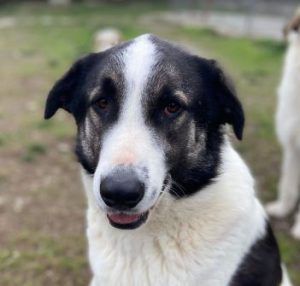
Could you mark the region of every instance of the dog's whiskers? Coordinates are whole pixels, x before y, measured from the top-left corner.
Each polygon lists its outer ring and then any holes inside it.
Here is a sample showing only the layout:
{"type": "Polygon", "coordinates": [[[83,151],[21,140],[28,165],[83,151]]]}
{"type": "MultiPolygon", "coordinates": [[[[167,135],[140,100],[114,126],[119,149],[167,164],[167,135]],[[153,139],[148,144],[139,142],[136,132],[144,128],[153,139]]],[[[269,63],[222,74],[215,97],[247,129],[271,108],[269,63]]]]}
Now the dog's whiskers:
{"type": "Polygon", "coordinates": [[[170,191],[173,193],[179,198],[186,195],[186,194],[183,187],[170,176],[169,175],[170,181],[170,186],[171,184],[170,191]],[[175,190],[178,189],[181,193],[179,193],[175,190]],[[173,187],[172,187],[173,185],[176,186],[176,189],[173,187]]]}

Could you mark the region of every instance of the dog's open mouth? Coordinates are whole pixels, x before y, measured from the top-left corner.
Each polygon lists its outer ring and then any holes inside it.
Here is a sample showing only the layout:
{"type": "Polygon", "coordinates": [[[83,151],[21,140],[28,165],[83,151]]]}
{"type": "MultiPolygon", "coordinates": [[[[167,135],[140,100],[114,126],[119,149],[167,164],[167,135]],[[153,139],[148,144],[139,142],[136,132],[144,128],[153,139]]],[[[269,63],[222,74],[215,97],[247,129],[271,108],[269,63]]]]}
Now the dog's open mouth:
{"type": "Polygon", "coordinates": [[[137,228],[143,224],[144,223],[145,223],[148,217],[149,211],[139,214],[133,214],[117,213],[107,214],[108,219],[111,225],[114,227],[121,229],[133,229],[137,228]]]}

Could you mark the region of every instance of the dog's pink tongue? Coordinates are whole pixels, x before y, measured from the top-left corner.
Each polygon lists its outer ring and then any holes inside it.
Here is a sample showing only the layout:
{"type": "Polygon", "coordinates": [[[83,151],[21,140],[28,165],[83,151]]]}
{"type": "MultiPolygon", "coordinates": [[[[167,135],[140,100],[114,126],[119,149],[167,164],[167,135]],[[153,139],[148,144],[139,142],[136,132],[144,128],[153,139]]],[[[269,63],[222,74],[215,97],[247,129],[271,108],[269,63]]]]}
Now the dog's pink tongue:
{"type": "Polygon", "coordinates": [[[110,220],[116,223],[121,224],[127,224],[135,222],[140,218],[140,214],[135,214],[131,215],[125,214],[109,214],[108,216],[110,220]]]}

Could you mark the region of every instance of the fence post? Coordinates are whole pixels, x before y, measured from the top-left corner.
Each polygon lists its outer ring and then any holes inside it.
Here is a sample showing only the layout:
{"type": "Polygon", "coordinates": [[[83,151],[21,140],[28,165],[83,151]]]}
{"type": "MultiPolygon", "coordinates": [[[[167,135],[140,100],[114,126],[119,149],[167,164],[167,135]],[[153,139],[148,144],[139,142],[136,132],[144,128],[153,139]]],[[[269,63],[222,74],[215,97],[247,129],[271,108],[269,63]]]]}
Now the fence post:
{"type": "Polygon", "coordinates": [[[246,1],[246,7],[245,24],[245,31],[244,31],[247,36],[251,37],[252,35],[253,26],[253,22],[255,14],[257,0],[253,0],[251,1],[246,1]]]}

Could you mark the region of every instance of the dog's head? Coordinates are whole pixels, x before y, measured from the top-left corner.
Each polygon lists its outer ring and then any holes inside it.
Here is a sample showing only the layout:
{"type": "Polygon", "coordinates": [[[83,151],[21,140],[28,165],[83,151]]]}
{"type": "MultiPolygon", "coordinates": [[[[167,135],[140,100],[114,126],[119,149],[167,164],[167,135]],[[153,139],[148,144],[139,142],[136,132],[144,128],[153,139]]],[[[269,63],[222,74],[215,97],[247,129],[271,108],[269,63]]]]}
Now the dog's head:
{"type": "Polygon", "coordinates": [[[295,13],[294,15],[287,23],[284,27],[283,32],[285,38],[287,38],[289,33],[291,32],[299,34],[300,20],[300,8],[298,8],[295,13]]]}
{"type": "Polygon", "coordinates": [[[100,208],[107,212],[110,223],[117,228],[136,228],[146,221],[148,214],[165,191],[177,198],[191,195],[208,184],[217,176],[224,133],[223,127],[227,123],[231,125],[237,138],[241,140],[244,122],[244,115],[240,104],[235,95],[234,88],[215,61],[203,59],[188,53],[152,35],[145,35],[101,53],[88,55],[75,63],[71,68],[54,86],[48,96],[45,113],[45,119],[52,117],[58,109],[63,108],[74,115],[78,128],[76,154],[82,166],[93,178],[93,192],[100,208]]]}

